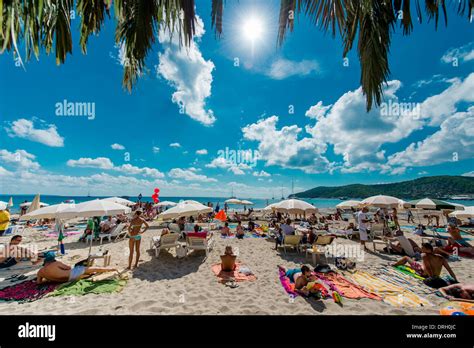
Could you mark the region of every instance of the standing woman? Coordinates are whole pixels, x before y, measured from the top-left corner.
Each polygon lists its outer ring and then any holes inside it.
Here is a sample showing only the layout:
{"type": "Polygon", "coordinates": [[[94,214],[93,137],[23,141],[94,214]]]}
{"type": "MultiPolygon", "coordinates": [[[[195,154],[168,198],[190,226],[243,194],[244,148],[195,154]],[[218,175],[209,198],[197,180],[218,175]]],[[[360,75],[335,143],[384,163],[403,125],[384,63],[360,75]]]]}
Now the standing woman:
{"type": "Polygon", "coordinates": [[[149,227],[148,223],[141,217],[142,212],[138,209],[135,213],[135,215],[131,221],[128,229],[129,237],[130,237],[129,242],[129,246],[130,250],[129,255],[129,262],[128,269],[131,269],[132,259],[133,261],[134,248],[136,253],[136,261],[134,267],[135,269],[138,265],[140,256],[140,252],[141,236],[149,227]],[[146,226],[143,231],[141,231],[142,224],[146,226]]]}

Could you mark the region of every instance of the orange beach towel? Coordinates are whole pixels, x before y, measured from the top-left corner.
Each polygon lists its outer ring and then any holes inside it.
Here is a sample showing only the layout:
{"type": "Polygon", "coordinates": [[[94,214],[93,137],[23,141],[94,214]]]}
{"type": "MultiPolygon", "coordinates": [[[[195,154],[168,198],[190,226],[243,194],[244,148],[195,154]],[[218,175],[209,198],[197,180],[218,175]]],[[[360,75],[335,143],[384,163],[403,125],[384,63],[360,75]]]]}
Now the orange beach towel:
{"type": "Polygon", "coordinates": [[[257,279],[255,275],[247,275],[239,272],[240,267],[241,265],[240,263],[236,263],[236,269],[233,271],[222,271],[221,264],[216,264],[211,267],[211,268],[213,272],[217,277],[219,281],[219,282],[223,282],[223,283],[232,279],[238,282],[245,281],[254,281],[257,279]]]}

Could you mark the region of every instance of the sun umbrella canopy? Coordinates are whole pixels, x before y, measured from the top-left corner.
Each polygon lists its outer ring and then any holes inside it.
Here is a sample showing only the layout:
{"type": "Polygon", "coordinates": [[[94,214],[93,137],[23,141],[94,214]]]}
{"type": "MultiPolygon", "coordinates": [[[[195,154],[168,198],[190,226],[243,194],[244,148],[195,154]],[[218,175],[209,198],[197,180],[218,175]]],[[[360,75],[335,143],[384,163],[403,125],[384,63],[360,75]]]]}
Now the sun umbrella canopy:
{"type": "Polygon", "coordinates": [[[343,209],[349,209],[358,207],[360,203],[360,201],[354,200],[349,200],[342,202],[336,205],[336,208],[343,209]]]}
{"type": "Polygon", "coordinates": [[[109,201],[106,201],[97,199],[95,200],[89,201],[77,204],[71,205],[71,207],[62,211],[57,214],[57,217],[65,219],[69,218],[80,217],[106,216],[110,216],[129,213],[131,210],[129,207],[109,201]]]}
{"type": "Polygon", "coordinates": [[[290,213],[295,214],[300,214],[310,212],[314,212],[314,213],[318,211],[317,208],[310,204],[304,201],[295,199],[287,199],[289,200],[284,200],[276,204],[274,207],[277,211],[281,211],[290,213]]]}
{"type": "Polygon", "coordinates": [[[177,203],[170,201],[164,201],[160,202],[156,204],[154,204],[154,207],[171,206],[176,206],[177,204],[177,203]]]}
{"type": "Polygon", "coordinates": [[[8,203],[8,207],[12,207],[13,205],[13,199],[11,196],[8,203]]]}
{"type": "Polygon", "coordinates": [[[127,206],[131,206],[135,205],[135,202],[119,197],[111,197],[103,199],[105,201],[110,201],[119,204],[127,206]]]}
{"type": "Polygon", "coordinates": [[[360,202],[360,205],[365,206],[371,206],[383,208],[398,208],[400,205],[400,199],[399,199],[395,197],[383,195],[375,195],[377,196],[372,196],[367,198],[360,202]]]}
{"type": "Polygon", "coordinates": [[[233,199],[229,199],[225,201],[225,203],[230,204],[241,205],[242,203],[242,201],[238,199],[232,198],[233,199]]]}
{"type": "Polygon", "coordinates": [[[248,200],[241,200],[241,204],[244,205],[253,205],[254,203],[248,200]]]}
{"type": "Polygon", "coordinates": [[[424,209],[440,210],[441,209],[450,209],[455,210],[456,206],[450,203],[441,200],[426,198],[422,199],[416,200],[408,202],[414,207],[424,209]]]}
{"type": "Polygon", "coordinates": [[[8,204],[7,202],[0,201],[0,210],[5,210],[7,208],[8,204]]]}
{"type": "MultiPolygon", "coordinates": [[[[26,203],[22,203],[21,202],[20,207],[25,207],[23,206],[30,207],[33,202],[24,202],[26,203]]],[[[45,207],[50,205],[48,204],[43,202],[39,202],[39,206],[41,207],[45,207]]]]}
{"type": "Polygon", "coordinates": [[[185,201],[181,201],[180,204],[182,203],[183,204],[195,204],[202,205],[201,203],[194,200],[183,200],[185,201]]]}
{"type": "Polygon", "coordinates": [[[20,217],[21,220],[36,219],[56,218],[58,213],[65,210],[66,209],[71,208],[72,204],[60,203],[61,204],[57,204],[44,207],[33,211],[34,212],[27,213],[20,217]]]}
{"type": "Polygon", "coordinates": [[[274,203],[269,205],[262,210],[267,211],[274,210],[277,204],[279,204],[279,201],[278,203],[274,203]]]}
{"type": "Polygon", "coordinates": [[[158,216],[166,220],[167,219],[172,219],[181,217],[185,217],[197,215],[203,213],[207,213],[212,212],[212,208],[211,208],[199,203],[198,204],[186,203],[182,202],[175,206],[160,214],[158,216]]]}
{"type": "Polygon", "coordinates": [[[454,217],[459,219],[466,218],[474,218],[474,206],[469,206],[462,210],[455,211],[449,214],[450,217],[454,217]]]}

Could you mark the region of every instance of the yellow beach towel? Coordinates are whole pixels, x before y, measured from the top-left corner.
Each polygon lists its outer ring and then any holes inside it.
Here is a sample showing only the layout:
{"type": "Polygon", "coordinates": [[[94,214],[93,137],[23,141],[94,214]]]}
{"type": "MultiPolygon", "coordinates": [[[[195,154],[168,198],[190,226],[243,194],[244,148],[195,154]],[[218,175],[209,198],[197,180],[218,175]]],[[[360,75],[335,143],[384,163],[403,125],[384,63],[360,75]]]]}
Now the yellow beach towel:
{"type": "Polygon", "coordinates": [[[378,295],[382,297],[384,302],[396,307],[409,307],[413,308],[423,306],[432,306],[434,305],[424,298],[400,286],[395,285],[376,277],[369,273],[364,271],[357,271],[356,273],[346,275],[353,281],[365,289],[365,290],[378,295]]]}

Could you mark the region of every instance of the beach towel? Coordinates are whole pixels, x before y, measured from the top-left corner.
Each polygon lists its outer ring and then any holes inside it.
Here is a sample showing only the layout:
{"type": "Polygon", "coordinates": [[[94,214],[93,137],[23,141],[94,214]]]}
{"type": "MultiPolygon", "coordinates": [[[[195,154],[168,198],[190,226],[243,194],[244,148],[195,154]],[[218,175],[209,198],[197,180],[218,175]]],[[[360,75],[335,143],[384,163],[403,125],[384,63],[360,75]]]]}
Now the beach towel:
{"type": "Polygon", "coordinates": [[[54,291],[58,286],[58,284],[50,283],[52,284],[44,284],[38,285],[35,280],[28,280],[30,281],[25,281],[0,290],[0,301],[7,301],[31,302],[39,299],[54,291]]]}
{"type": "Polygon", "coordinates": [[[394,267],[397,271],[415,278],[421,280],[425,279],[425,278],[416,273],[417,272],[410,267],[405,265],[400,265],[395,267],[394,267]]]}
{"type": "Polygon", "coordinates": [[[222,271],[221,264],[216,264],[211,267],[212,271],[217,277],[219,282],[224,283],[231,280],[234,280],[238,282],[247,281],[254,281],[257,279],[255,275],[251,274],[247,274],[239,272],[240,268],[245,268],[244,267],[248,269],[248,267],[243,266],[239,263],[236,263],[236,269],[233,271],[222,271]]]}
{"type": "Polygon", "coordinates": [[[92,293],[95,294],[99,294],[112,293],[121,291],[126,284],[126,280],[120,279],[109,279],[98,281],[93,281],[89,279],[82,279],[80,280],[60,285],[50,296],[81,296],[92,293]]]}
{"type": "MultiPolygon", "coordinates": [[[[295,297],[303,294],[296,291],[295,288],[295,284],[291,282],[288,276],[286,276],[286,272],[281,269],[279,269],[279,278],[282,285],[284,289],[290,296],[295,297]]],[[[331,296],[326,288],[321,284],[317,282],[309,282],[307,288],[311,288],[319,290],[320,298],[330,298],[331,296]]]]}
{"type": "Polygon", "coordinates": [[[364,271],[356,271],[355,273],[346,275],[351,280],[369,292],[382,297],[383,301],[395,307],[409,307],[414,308],[424,306],[432,306],[434,305],[424,298],[401,286],[393,284],[364,271]]]}
{"type": "Polygon", "coordinates": [[[341,296],[352,299],[368,298],[380,301],[383,299],[379,296],[371,293],[365,290],[359,286],[351,282],[336,272],[331,272],[327,273],[315,273],[321,280],[327,284],[332,291],[337,291],[341,296]]]}
{"type": "Polygon", "coordinates": [[[462,301],[450,301],[443,303],[440,307],[440,314],[442,315],[459,316],[468,315],[473,316],[474,314],[474,303],[462,301]]]}
{"type": "Polygon", "coordinates": [[[373,274],[388,282],[408,289],[418,294],[426,295],[427,294],[432,294],[433,290],[424,284],[421,279],[418,279],[409,274],[403,273],[398,270],[394,267],[386,266],[377,271],[373,274]]]}

